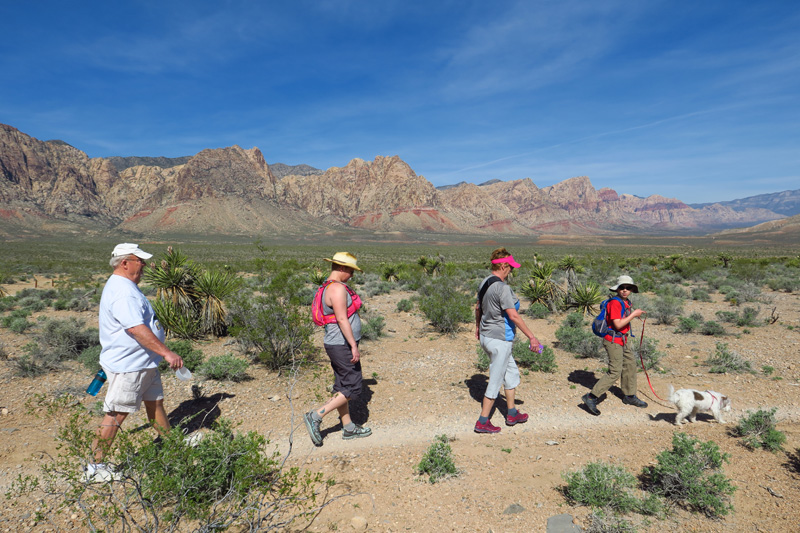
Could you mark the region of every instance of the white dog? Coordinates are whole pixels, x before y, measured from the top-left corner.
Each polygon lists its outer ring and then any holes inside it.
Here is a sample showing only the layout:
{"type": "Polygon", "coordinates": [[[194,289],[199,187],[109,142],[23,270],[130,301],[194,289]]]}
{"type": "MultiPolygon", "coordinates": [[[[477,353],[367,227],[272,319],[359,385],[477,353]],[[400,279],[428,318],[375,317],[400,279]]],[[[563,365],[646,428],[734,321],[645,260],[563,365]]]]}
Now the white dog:
{"type": "Polygon", "coordinates": [[[668,400],[674,404],[678,410],[675,421],[675,425],[681,425],[686,417],[691,422],[695,422],[697,413],[701,411],[705,411],[710,412],[718,423],[724,424],[725,422],[722,417],[722,411],[730,412],[731,408],[731,402],[728,397],[719,393],[712,391],[699,391],[691,389],[681,389],[676,391],[670,384],[668,400]]]}

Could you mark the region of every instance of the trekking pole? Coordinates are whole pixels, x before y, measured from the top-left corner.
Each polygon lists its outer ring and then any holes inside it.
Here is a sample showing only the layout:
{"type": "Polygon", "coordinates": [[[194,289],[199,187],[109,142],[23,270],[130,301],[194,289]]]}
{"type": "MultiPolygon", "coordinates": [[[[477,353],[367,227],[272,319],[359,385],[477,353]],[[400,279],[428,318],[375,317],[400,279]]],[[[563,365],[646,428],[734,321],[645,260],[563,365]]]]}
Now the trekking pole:
{"type": "Polygon", "coordinates": [[[653,387],[648,373],[645,367],[642,354],[642,347],[643,343],[645,326],[646,322],[646,315],[643,319],[642,330],[640,336],[639,356],[641,362],[642,368],[646,376],[648,384],[651,390],[655,397],[662,401],[667,401],[660,397],[655,391],[653,387]]]}

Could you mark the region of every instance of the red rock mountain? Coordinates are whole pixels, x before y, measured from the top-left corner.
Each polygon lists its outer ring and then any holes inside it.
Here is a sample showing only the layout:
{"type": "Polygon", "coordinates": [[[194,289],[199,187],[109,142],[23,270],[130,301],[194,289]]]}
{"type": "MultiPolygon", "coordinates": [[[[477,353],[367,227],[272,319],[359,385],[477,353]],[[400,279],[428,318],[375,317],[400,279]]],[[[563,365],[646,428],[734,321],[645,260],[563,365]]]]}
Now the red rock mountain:
{"type": "Polygon", "coordinates": [[[536,234],[603,234],[702,231],[779,219],[783,216],[764,209],[735,210],[715,204],[695,210],[678,200],[655,196],[640,198],[606,189],[596,190],[587,177],[574,177],[549,187],[539,188],[529,179],[492,183],[481,186],[467,183],[439,190],[399,158],[378,156],[371,162],[355,159],[344,167],[333,167],[321,174],[276,178],[258,147],[246,151],[238,146],[205,150],[173,166],[135,165],[119,170],[112,159],[92,158],[62,141],[40,141],[0,123],[0,233],[10,237],[48,228],[119,229],[151,234],[168,233],[193,234],[319,236],[336,229],[438,233],[531,235],[536,234]]]}

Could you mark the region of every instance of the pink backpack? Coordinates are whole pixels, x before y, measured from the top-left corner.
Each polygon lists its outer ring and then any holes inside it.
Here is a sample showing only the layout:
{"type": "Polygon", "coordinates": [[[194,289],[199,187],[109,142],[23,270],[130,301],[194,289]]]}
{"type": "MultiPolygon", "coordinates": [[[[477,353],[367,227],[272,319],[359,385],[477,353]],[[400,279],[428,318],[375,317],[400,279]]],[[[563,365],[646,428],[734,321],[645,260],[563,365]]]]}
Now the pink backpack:
{"type": "MultiPolygon", "coordinates": [[[[322,300],[324,291],[327,286],[335,282],[332,280],[326,280],[318,289],[312,303],[312,320],[316,325],[323,326],[330,323],[335,323],[336,319],[333,313],[326,315],[323,311],[323,302],[322,300]]],[[[347,314],[348,318],[358,311],[362,305],[360,297],[345,284],[343,284],[351,298],[351,303],[347,310],[347,314]]]]}

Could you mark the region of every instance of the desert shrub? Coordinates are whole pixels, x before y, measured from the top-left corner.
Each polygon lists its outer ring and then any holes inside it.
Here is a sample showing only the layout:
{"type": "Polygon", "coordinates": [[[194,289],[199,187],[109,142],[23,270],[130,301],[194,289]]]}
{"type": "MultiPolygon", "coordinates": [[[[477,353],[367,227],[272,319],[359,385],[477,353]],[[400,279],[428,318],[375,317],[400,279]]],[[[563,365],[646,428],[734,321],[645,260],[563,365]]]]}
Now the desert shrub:
{"type": "MultiPolygon", "coordinates": [[[[183,359],[184,366],[193,372],[202,364],[204,357],[202,350],[194,348],[191,341],[184,339],[178,340],[169,340],[165,343],[167,347],[178,355],[183,359]]],[[[170,369],[168,363],[163,359],[159,364],[159,369],[164,370],[170,369]]]]}
{"type": "Polygon", "coordinates": [[[385,335],[384,331],[385,325],[385,317],[371,313],[362,318],[362,323],[361,338],[364,340],[376,340],[385,335]]]}
{"type": "Polygon", "coordinates": [[[723,326],[717,322],[713,321],[706,321],[700,329],[700,333],[704,335],[713,336],[721,336],[727,334],[723,326]]]}
{"type": "Polygon", "coordinates": [[[726,516],[733,508],[730,497],[736,489],[722,471],[722,464],[729,461],[729,455],[721,452],[718,445],[712,441],[702,442],[684,433],[674,433],[672,442],[673,450],[664,450],[656,456],[657,465],[643,468],[643,474],[649,481],[649,488],[652,492],[668,499],[675,503],[695,512],[700,512],[710,517],[726,516]]]}
{"type": "Polygon", "coordinates": [[[489,356],[479,343],[476,351],[477,359],[475,365],[478,371],[484,372],[488,371],[491,363],[489,356]]]}
{"type": "Polygon", "coordinates": [[[85,321],[73,318],[66,319],[49,319],[40,324],[37,332],[34,336],[35,341],[40,345],[42,351],[59,361],[70,360],[75,360],[81,352],[87,348],[99,345],[99,334],[97,328],[90,328],[84,329],[85,321]]]}
{"type": "Polygon", "coordinates": [[[711,302],[712,300],[710,295],[707,290],[698,288],[693,288],[691,295],[692,300],[704,302],[711,302]]]}
{"type": "Polygon", "coordinates": [[[36,312],[44,310],[50,303],[34,296],[28,296],[17,300],[17,306],[22,309],[25,309],[31,312],[36,312]]]}
{"type": "Polygon", "coordinates": [[[593,357],[602,357],[603,353],[601,339],[592,333],[590,326],[581,313],[570,313],[565,318],[560,327],[556,330],[555,335],[559,343],[559,347],[569,352],[576,354],[576,357],[586,358],[593,357]]]}
{"type": "Polygon", "coordinates": [[[659,351],[657,348],[659,341],[650,337],[646,337],[637,348],[637,350],[641,359],[644,363],[645,369],[650,370],[658,367],[658,363],[663,356],[664,358],[664,353],[659,351]]]}
{"type": "Polygon", "coordinates": [[[474,299],[457,288],[457,282],[452,278],[442,277],[436,282],[423,285],[420,289],[420,299],[418,305],[420,310],[435,329],[442,333],[452,333],[458,331],[462,323],[470,322],[474,318],[473,309],[474,299]]]}
{"type": "Polygon", "coordinates": [[[775,427],[776,423],[775,414],[778,408],[774,408],[768,411],[762,409],[755,412],[747,411],[747,415],[739,421],[738,425],[733,430],[734,435],[742,438],[742,444],[746,447],[752,450],[761,448],[773,452],[781,451],[786,439],[786,435],[775,427]]]}
{"type": "Polygon", "coordinates": [[[458,475],[459,471],[455,464],[448,436],[443,434],[437,436],[431,446],[427,449],[420,462],[415,468],[417,475],[424,475],[428,476],[428,481],[432,484],[444,479],[458,475]]]}
{"type": "Polygon", "coordinates": [[[746,302],[759,302],[763,295],[763,292],[761,288],[753,283],[745,283],[735,291],[737,300],[739,303],[746,302]]]}
{"type": "Polygon", "coordinates": [[[741,373],[745,372],[750,373],[754,373],[750,361],[745,360],[736,352],[729,349],[727,343],[716,342],[716,346],[715,353],[707,359],[706,364],[710,366],[709,373],[741,373]]]}
{"type": "Polygon", "coordinates": [[[12,364],[15,376],[24,377],[35,377],[48,373],[51,369],[36,361],[28,352],[12,360],[12,364]]]}
{"type": "Polygon", "coordinates": [[[24,317],[17,317],[9,316],[7,317],[3,317],[2,324],[3,326],[16,333],[21,334],[35,325],[31,322],[30,322],[24,317]]]}
{"type": "Polygon", "coordinates": [[[691,333],[696,331],[700,329],[703,324],[702,317],[699,321],[693,316],[686,317],[678,317],[678,324],[674,332],[677,333],[691,333]]]}
{"type": "Polygon", "coordinates": [[[780,276],[771,278],[766,282],[769,288],[774,291],[780,291],[788,293],[792,293],[800,289],[800,278],[796,275],[782,275],[780,276]]]}
{"type": "Polygon", "coordinates": [[[398,301],[396,309],[401,312],[410,312],[413,308],[413,303],[411,300],[407,299],[400,299],[402,300],[398,301]]]}
{"type": "Polygon", "coordinates": [[[687,290],[681,286],[676,284],[663,284],[656,287],[654,291],[656,295],[664,297],[669,296],[677,299],[684,300],[689,298],[689,294],[687,290]]]}
{"type": "Polygon", "coordinates": [[[719,311],[715,314],[721,321],[734,324],[740,327],[756,327],[762,325],[762,322],[758,321],[757,319],[760,309],[752,307],[745,307],[740,311],[719,311]]]}
{"type": "Polygon", "coordinates": [[[570,309],[575,309],[585,315],[590,314],[596,314],[598,309],[598,305],[603,301],[604,297],[603,291],[597,283],[589,282],[587,283],[576,283],[564,297],[565,306],[570,309]]]}
{"type": "Polygon", "coordinates": [[[585,533],[636,533],[637,529],[630,521],[608,510],[597,509],[592,511],[588,517],[589,523],[585,533]]]}
{"type": "Polygon", "coordinates": [[[384,294],[389,294],[392,289],[392,284],[387,281],[376,279],[369,279],[364,283],[362,292],[368,297],[384,294]]]}
{"type": "Polygon", "coordinates": [[[729,294],[736,291],[735,287],[729,284],[721,285],[718,289],[719,293],[727,296],[729,294]]]}
{"type": "Polygon", "coordinates": [[[526,311],[526,315],[531,317],[535,319],[542,319],[546,318],[551,315],[550,309],[545,305],[541,303],[537,302],[529,306],[526,311]]]}
{"type": "Polygon", "coordinates": [[[563,473],[562,477],[567,484],[560,489],[565,498],[572,503],[582,504],[593,508],[609,510],[615,513],[625,514],[631,512],[639,512],[645,514],[656,514],[660,506],[654,498],[648,497],[640,501],[634,494],[637,484],[636,478],[623,467],[609,464],[602,461],[589,463],[580,470],[568,473],[563,473]]]}
{"type": "Polygon", "coordinates": [[[555,355],[552,349],[548,346],[543,346],[541,354],[536,351],[529,350],[529,343],[526,338],[524,341],[515,341],[512,346],[512,355],[519,366],[536,372],[553,373],[557,371],[558,366],[555,361],[555,355]]]}
{"type": "Polygon", "coordinates": [[[311,338],[314,327],[307,307],[298,305],[272,294],[257,296],[241,292],[231,301],[230,308],[231,325],[230,332],[245,349],[254,354],[254,359],[262,362],[270,369],[277,370],[288,365],[299,356],[312,352],[311,338]]]}
{"type": "Polygon", "coordinates": [[[246,372],[249,367],[249,363],[245,360],[232,354],[225,354],[210,357],[207,361],[198,366],[197,372],[206,378],[218,381],[226,381],[239,382],[248,378],[246,372]]]}
{"type": "Polygon", "coordinates": [[[47,522],[67,508],[78,514],[83,530],[128,530],[133,523],[136,531],[218,531],[227,529],[257,531],[288,529],[294,520],[301,517],[312,519],[326,503],[324,492],[334,484],[319,473],[286,467],[278,452],[269,453],[267,438],[256,432],[241,433],[234,430],[231,422],[221,419],[215,420],[214,429],[193,445],[187,443],[180,427],[175,427],[156,442],[145,432],[121,432],[105,459],[121,474],[119,481],[86,484],[80,467],[91,454],[91,443],[94,437],[90,414],[71,397],[66,396],[47,407],[53,418],[59,416],[67,422],[58,431],[57,438],[63,443],[57,457],[44,459],[39,476],[20,477],[8,491],[12,498],[27,495],[42,502],[37,519],[47,522]]]}
{"type": "Polygon", "coordinates": [[[683,309],[683,301],[675,296],[667,295],[657,297],[654,301],[648,302],[647,310],[648,316],[654,319],[657,324],[672,325],[681,314],[683,309]]]}
{"type": "Polygon", "coordinates": [[[100,364],[99,360],[102,349],[101,345],[97,344],[86,348],[78,355],[77,359],[85,368],[91,372],[95,372],[100,368],[100,364]]]}

